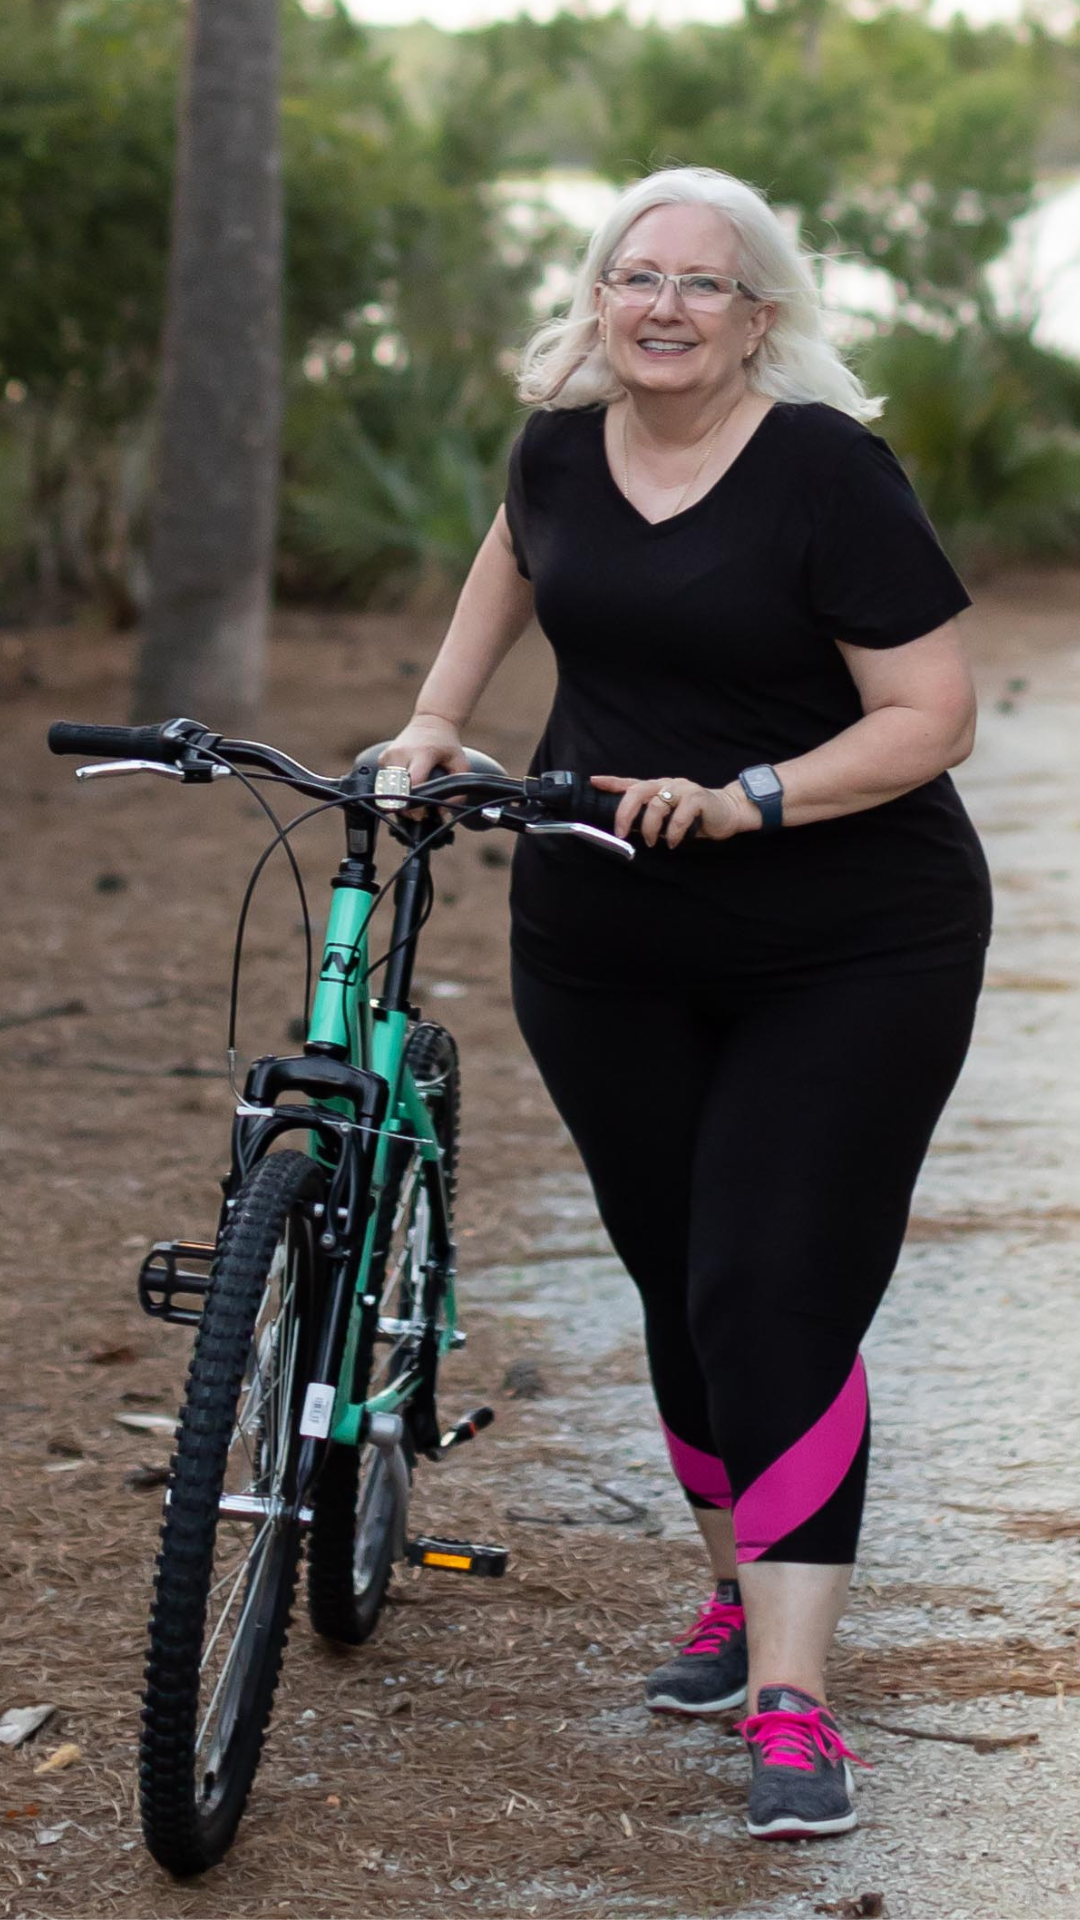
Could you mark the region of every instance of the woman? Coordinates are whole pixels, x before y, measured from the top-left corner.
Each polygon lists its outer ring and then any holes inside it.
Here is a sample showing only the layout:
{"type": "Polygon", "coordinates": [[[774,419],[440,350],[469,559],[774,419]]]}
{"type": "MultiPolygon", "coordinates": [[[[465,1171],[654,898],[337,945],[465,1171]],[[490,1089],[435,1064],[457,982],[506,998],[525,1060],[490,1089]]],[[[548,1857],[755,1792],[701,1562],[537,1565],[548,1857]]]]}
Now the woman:
{"type": "Polygon", "coordinates": [[[650,1370],[675,1475],[695,1513],[717,1583],[679,1652],[645,1686],[651,1709],[701,1715],[749,1701],[750,1833],[766,1838],[836,1833],[855,1826],[849,1751],[826,1704],[825,1663],[855,1560],[869,1449],[867,1389],[859,1347],[898,1259],[916,1176],[969,1044],[990,929],[990,886],[981,847],[946,771],[971,753],[976,707],[955,618],[970,602],[888,444],[864,424],[882,411],[826,341],[809,261],[756,189],[712,169],[671,169],[631,185],[588,245],[568,317],[542,326],[525,352],[519,394],[535,407],[511,451],[508,493],[480,550],[411,722],[384,755],[422,780],[435,766],[462,769],[461,731],[490,676],[535,612],[558,658],[558,692],[529,771],[569,766],[620,797],[616,832],[638,821],[644,846],[626,866],[559,839],[521,837],[512,865],[512,991],[521,1031],[585,1162],[609,1236],[641,1293],[650,1370]]]}

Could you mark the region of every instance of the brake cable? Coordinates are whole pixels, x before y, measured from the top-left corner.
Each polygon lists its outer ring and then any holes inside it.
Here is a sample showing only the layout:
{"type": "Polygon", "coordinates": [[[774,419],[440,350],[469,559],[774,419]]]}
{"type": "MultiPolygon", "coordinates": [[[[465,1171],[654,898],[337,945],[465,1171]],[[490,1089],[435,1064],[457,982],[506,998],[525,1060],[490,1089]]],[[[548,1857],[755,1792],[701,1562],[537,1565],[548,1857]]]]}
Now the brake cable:
{"type": "MultiPolygon", "coordinates": [[[[296,828],[323,812],[358,803],[382,822],[387,816],[370,801],[344,795],[316,804],[284,825],[257,789],[256,780],[292,785],[286,776],[270,774],[250,777],[213,749],[200,749],[239,778],[270,819],[276,832],[261,854],[249,878],[238,917],[231,971],[227,1057],[230,1085],[235,1096],[240,1098],[235,1081],[239,988],[243,944],[248,914],[257,883],[268,861],[280,843],[288,857],[301,905],[305,943],[304,1029],[306,1034],[310,1019],[312,964],[312,930],[303,880],[288,838],[296,828]]],[[[446,823],[442,821],[408,852],[374,894],[351,950],[355,953],[377,907],[408,863],[446,832],[446,823]]],[[[422,930],[433,910],[435,895],[434,881],[428,872],[428,897],[418,921],[380,959],[370,963],[363,977],[364,982],[422,930]]],[[[455,822],[492,804],[489,798],[479,802],[456,807],[443,802],[455,822]]]]}

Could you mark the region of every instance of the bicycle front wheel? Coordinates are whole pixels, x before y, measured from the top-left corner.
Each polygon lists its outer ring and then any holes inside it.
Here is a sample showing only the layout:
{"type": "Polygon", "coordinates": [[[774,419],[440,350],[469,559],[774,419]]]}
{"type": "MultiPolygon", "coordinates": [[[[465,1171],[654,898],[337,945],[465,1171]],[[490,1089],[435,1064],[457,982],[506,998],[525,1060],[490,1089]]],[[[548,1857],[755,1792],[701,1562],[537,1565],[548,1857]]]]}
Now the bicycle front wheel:
{"type": "Polygon", "coordinates": [[[160,1864],[177,1877],[202,1872],[221,1859],[234,1838],[258,1764],[287,1638],[302,1543],[296,1504],[299,1404],[307,1382],[322,1300],[312,1205],[324,1192],[323,1172],[304,1154],[281,1150],[261,1161],[243,1184],[224,1228],[191,1360],[162,1532],[149,1634],[140,1772],[143,1829],[148,1848],[160,1864]]]}

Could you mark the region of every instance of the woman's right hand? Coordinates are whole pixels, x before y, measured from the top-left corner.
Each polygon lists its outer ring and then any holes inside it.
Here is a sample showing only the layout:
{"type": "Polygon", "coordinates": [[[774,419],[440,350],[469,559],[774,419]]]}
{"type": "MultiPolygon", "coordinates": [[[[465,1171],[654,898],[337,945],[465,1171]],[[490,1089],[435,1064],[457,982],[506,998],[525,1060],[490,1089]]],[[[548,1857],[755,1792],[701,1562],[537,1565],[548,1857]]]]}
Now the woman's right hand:
{"type": "MultiPolygon", "coordinates": [[[[379,766],[403,766],[408,769],[411,784],[417,785],[430,778],[436,769],[444,769],[448,772],[469,770],[458,728],[438,715],[414,715],[399,735],[382,750],[379,757],[379,766]]],[[[406,817],[422,818],[420,808],[403,809],[406,817]]]]}

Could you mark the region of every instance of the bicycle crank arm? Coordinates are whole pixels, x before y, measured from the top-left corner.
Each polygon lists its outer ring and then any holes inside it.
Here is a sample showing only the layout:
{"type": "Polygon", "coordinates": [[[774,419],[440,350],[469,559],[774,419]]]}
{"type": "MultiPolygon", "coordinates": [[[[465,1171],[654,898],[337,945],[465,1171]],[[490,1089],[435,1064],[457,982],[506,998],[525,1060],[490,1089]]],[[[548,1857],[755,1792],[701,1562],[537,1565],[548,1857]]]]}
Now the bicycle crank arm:
{"type": "MultiPolygon", "coordinates": [[[[377,1342],[392,1344],[418,1331],[416,1321],[380,1315],[375,1336],[377,1342]]],[[[467,1339],[466,1332],[455,1328],[448,1339],[448,1350],[456,1350],[465,1346],[467,1339]]]]}
{"type": "MultiPolygon", "coordinates": [[[[288,1502],[278,1498],[251,1495],[226,1493],[221,1495],[218,1505],[220,1514],[234,1518],[254,1520],[265,1519],[276,1521],[290,1516],[292,1511],[288,1502]]],[[[308,1506],[302,1506],[296,1515],[301,1525],[311,1525],[314,1510],[308,1506]]]]}
{"type": "Polygon", "coordinates": [[[473,1438],[479,1432],[491,1424],[495,1416],[492,1408],[484,1406],[475,1410],[469,1415],[457,1422],[455,1426],[442,1436],[439,1445],[439,1453],[443,1454],[473,1438]]]}
{"type": "MultiPolygon", "coordinates": [[[[223,1493],[219,1499],[218,1510],[221,1515],[236,1519],[255,1521],[264,1519],[273,1522],[293,1517],[293,1510],[289,1503],[278,1497],[223,1493]]],[[[311,1506],[301,1506],[295,1515],[301,1526],[309,1526],[315,1518],[311,1506]]],[[[164,1502],[165,1507],[171,1506],[171,1487],[165,1491],[164,1502]]]]}

